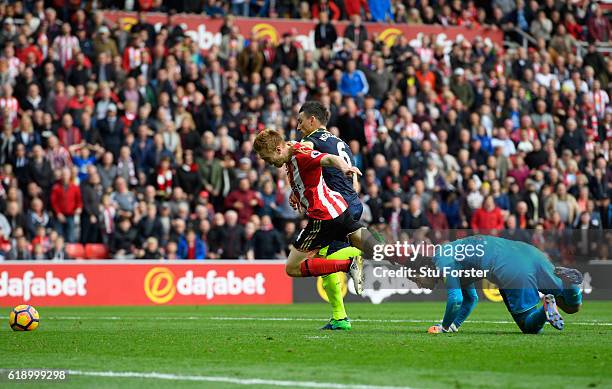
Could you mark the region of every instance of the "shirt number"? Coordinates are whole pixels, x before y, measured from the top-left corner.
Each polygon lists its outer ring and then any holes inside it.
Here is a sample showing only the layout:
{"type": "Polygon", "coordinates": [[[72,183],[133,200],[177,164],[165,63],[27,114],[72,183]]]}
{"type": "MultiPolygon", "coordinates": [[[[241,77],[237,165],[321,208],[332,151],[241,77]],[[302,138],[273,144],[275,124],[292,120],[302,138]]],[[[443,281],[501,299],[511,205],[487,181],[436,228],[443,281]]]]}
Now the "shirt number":
{"type": "Polygon", "coordinates": [[[338,156],[339,156],[350,166],[352,166],[352,161],[345,148],[345,143],[341,142],[338,142],[337,145],[338,156]]]}

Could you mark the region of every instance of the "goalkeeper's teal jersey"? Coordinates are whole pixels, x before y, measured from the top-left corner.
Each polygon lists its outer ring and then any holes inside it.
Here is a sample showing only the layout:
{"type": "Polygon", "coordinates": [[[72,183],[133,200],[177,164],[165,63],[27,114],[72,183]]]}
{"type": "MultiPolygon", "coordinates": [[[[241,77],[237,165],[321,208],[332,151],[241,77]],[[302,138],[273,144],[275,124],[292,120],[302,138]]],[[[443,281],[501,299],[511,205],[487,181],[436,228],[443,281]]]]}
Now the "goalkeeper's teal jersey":
{"type": "MultiPolygon", "coordinates": [[[[446,274],[444,281],[447,291],[447,304],[442,324],[446,329],[453,323],[457,328],[463,323],[473,310],[478,299],[473,278],[453,274],[452,270],[483,271],[488,273],[481,278],[486,278],[497,285],[508,309],[515,316],[535,308],[539,302],[539,292],[556,296],[563,295],[563,283],[554,273],[554,267],[543,252],[526,243],[489,236],[476,235],[444,244],[433,258],[433,262],[442,274],[446,274]]],[[[574,301],[577,306],[581,301],[580,290],[574,287],[567,290],[573,295],[566,301],[574,301]]]]}
{"type": "MultiPolygon", "coordinates": [[[[483,270],[487,271],[485,278],[494,283],[500,288],[511,289],[518,289],[537,285],[537,289],[562,289],[561,280],[554,275],[554,267],[545,254],[535,247],[526,243],[491,236],[475,235],[444,244],[436,253],[433,260],[438,269],[453,269],[457,270],[466,269],[483,270]]],[[[446,286],[450,288],[458,288],[475,280],[449,276],[446,279],[446,286]]]]}

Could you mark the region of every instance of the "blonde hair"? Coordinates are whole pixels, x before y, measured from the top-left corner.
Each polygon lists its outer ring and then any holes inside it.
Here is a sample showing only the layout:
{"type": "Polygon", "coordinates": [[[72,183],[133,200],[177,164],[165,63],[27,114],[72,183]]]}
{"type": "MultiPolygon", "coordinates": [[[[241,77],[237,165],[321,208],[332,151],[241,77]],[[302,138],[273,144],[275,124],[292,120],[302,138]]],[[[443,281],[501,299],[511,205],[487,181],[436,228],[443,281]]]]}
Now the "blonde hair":
{"type": "Polygon", "coordinates": [[[281,145],[284,141],[283,136],[278,131],[270,129],[265,129],[258,134],[254,140],[253,147],[256,153],[261,154],[261,152],[271,153],[275,150],[277,146],[281,145]]]}

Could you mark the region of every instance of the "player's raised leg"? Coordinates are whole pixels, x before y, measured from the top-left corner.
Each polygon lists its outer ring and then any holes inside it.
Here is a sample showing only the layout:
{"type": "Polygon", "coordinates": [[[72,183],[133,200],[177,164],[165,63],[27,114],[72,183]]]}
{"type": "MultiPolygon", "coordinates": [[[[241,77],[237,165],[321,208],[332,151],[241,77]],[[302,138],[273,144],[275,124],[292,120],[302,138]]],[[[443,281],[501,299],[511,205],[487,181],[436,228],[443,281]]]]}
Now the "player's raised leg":
{"type": "Polygon", "coordinates": [[[374,246],[380,243],[368,229],[363,227],[356,230],[349,235],[349,240],[352,246],[357,248],[362,251],[364,257],[368,259],[373,259],[374,253],[374,246]]]}
{"type": "Polygon", "coordinates": [[[349,272],[352,260],[348,259],[342,260],[327,260],[323,258],[307,258],[307,252],[300,251],[295,248],[291,250],[287,260],[285,269],[288,275],[292,277],[314,277],[326,275],[338,272],[349,272]]]}
{"type": "Polygon", "coordinates": [[[360,295],[363,289],[363,261],[360,255],[354,258],[338,260],[330,260],[323,258],[307,258],[308,252],[293,248],[290,252],[286,264],[286,273],[292,277],[317,277],[339,272],[348,272],[353,279],[355,284],[356,292],[360,295]]]}

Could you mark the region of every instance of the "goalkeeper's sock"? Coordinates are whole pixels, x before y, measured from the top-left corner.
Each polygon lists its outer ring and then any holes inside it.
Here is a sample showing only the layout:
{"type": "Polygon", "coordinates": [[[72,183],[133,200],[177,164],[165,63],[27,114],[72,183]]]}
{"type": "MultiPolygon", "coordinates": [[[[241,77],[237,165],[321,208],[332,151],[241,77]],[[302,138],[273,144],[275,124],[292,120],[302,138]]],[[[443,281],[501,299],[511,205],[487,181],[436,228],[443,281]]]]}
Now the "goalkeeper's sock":
{"type": "Polygon", "coordinates": [[[351,260],[329,260],[322,258],[311,258],[305,260],[300,263],[300,269],[302,277],[315,277],[340,272],[348,272],[350,268],[351,260]]]}
{"type": "Polygon", "coordinates": [[[531,310],[524,319],[522,328],[523,332],[531,334],[536,334],[540,332],[544,326],[547,320],[544,306],[531,310]]]}
{"type": "Polygon", "coordinates": [[[340,273],[334,273],[322,277],[323,287],[326,293],[329,302],[332,308],[332,319],[338,320],[346,318],[347,316],[344,305],[342,295],[340,273]]]}

